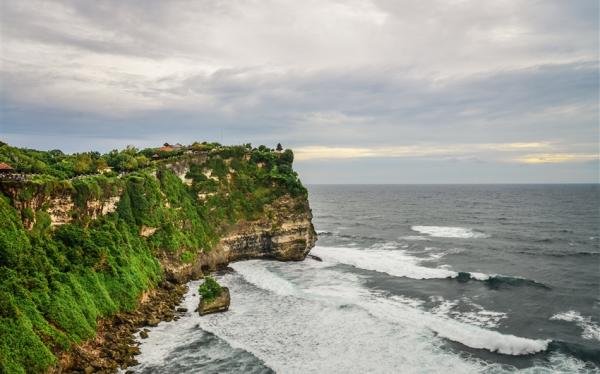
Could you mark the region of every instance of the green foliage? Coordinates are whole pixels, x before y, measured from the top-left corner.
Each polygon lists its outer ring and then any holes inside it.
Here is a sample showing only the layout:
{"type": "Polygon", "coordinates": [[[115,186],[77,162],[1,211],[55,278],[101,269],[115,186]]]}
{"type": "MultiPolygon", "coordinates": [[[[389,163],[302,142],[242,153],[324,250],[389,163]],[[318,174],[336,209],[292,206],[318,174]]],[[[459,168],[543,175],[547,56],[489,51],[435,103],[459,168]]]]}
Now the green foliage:
{"type": "MultiPolygon", "coordinates": [[[[57,360],[51,352],[57,347],[65,348],[72,344],[94,336],[97,319],[120,310],[135,308],[138,295],[158,282],[161,276],[160,266],[152,254],[146,242],[130,231],[126,223],[115,216],[101,218],[88,227],[75,224],[61,226],[49,235],[41,229],[28,232],[24,229],[19,216],[5,197],[0,196],[0,372],[20,373],[42,372],[57,360]]],[[[47,214],[38,212],[36,216],[41,228],[49,225],[47,214]]]]}
{"type": "Polygon", "coordinates": [[[219,285],[215,279],[209,276],[206,276],[203,283],[199,286],[198,291],[203,300],[209,302],[220,296],[223,288],[219,285]]]}
{"type": "Polygon", "coordinates": [[[195,258],[195,257],[194,253],[190,252],[183,252],[180,257],[182,262],[185,263],[192,263],[195,258]]]}

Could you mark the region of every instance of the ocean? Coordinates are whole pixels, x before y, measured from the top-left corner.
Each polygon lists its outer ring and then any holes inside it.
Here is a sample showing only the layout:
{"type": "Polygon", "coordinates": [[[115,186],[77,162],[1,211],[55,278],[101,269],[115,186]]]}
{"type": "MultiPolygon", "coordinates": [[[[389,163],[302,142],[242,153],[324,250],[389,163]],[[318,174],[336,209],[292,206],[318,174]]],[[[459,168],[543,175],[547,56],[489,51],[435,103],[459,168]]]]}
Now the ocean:
{"type": "Polygon", "coordinates": [[[184,303],[190,311],[177,321],[164,322],[151,330],[149,339],[141,340],[140,365],[132,369],[141,373],[512,373],[600,372],[600,185],[313,185],[307,187],[319,241],[311,253],[323,259],[288,263],[254,260],[230,264],[235,271],[222,273],[216,279],[231,289],[232,301],[229,312],[201,317],[192,312],[197,304],[196,290],[200,281],[192,282],[184,303]]]}

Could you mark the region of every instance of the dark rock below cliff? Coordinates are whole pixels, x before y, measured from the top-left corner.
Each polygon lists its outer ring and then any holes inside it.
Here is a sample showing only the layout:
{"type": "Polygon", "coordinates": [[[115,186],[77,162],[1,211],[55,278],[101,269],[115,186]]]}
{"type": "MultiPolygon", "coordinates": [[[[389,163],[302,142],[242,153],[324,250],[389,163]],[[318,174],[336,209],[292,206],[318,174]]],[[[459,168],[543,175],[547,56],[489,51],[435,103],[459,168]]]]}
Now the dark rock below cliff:
{"type": "Polygon", "coordinates": [[[220,295],[213,299],[208,301],[203,298],[201,299],[198,307],[198,311],[201,316],[208,314],[227,311],[229,309],[230,301],[230,295],[228,287],[223,287],[220,295]]]}

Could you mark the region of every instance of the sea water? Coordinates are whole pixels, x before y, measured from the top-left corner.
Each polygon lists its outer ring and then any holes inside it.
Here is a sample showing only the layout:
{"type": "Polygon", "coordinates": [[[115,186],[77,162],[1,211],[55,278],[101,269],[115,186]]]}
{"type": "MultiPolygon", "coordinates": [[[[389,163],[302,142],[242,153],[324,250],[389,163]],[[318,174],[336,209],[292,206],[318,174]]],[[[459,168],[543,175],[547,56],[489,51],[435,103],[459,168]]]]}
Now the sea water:
{"type": "Polygon", "coordinates": [[[600,187],[596,185],[336,186],[308,186],[319,241],[312,252],[324,261],[281,262],[253,260],[230,264],[234,271],[217,276],[219,282],[231,288],[232,301],[229,312],[201,317],[193,312],[198,303],[197,288],[201,281],[191,282],[184,303],[189,311],[177,321],[160,323],[141,344],[140,364],[132,370],[143,373],[475,373],[508,373],[599,372],[600,358],[600,187]]]}

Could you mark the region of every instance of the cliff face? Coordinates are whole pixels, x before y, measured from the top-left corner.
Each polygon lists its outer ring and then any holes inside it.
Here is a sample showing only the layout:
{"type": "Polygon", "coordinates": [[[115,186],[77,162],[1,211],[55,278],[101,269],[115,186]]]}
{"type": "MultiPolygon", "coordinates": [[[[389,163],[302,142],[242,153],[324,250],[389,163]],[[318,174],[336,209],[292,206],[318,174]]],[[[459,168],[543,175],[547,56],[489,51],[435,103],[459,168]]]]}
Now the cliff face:
{"type": "Polygon", "coordinates": [[[232,225],[214,248],[199,255],[192,264],[181,264],[176,257],[165,254],[160,260],[166,275],[167,279],[179,283],[192,279],[197,279],[207,272],[226,267],[230,262],[248,259],[270,259],[284,261],[296,261],[303,260],[316,243],[317,237],[312,221],[312,213],[309,206],[308,200],[304,197],[295,198],[285,195],[266,207],[264,217],[255,221],[243,221],[232,225]]]}
{"type": "MultiPolygon", "coordinates": [[[[253,148],[249,145],[228,147],[212,144],[197,144],[183,148],[176,154],[155,155],[155,149],[139,151],[133,149],[102,155],[89,155],[113,165],[115,169],[104,174],[76,175],[65,178],[61,168],[68,167],[71,156],[31,151],[28,157],[13,160],[18,170],[20,160],[38,160],[31,165],[42,164],[47,172],[18,178],[0,178],[0,323],[0,372],[38,373],[56,365],[61,352],[70,352],[82,342],[88,342],[98,336],[99,326],[116,314],[128,311],[136,316],[143,296],[164,286],[168,292],[176,284],[198,278],[233,261],[256,258],[289,261],[303,260],[314,244],[316,237],[306,191],[292,167],[293,153],[289,150],[277,152],[265,147],[253,148]],[[118,169],[119,165],[128,165],[128,169],[118,169]],[[138,159],[142,161],[140,167],[135,166],[138,159]]],[[[0,156],[9,158],[22,151],[12,148],[3,155],[0,146],[0,156]]],[[[132,329],[144,321],[136,317],[132,329]]],[[[174,311],[160,303],[168,315],[174,311]]]]}

